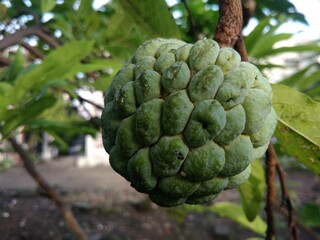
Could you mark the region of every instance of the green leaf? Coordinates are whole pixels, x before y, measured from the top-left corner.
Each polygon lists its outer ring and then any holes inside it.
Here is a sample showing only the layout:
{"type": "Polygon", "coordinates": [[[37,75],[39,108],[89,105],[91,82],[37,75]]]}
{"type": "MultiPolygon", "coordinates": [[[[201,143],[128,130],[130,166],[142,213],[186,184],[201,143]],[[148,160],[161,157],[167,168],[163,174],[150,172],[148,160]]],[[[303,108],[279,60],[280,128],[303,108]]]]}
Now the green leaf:
{"type": "Polygon", "coordinates": [[[252,170],[249,179],[238,187],[239,193],[240,191],[241,200],[244,212],[246,216],[249,221],[253,221],[257,216],[261,208],[262,203],[264,199],[265,185],[265,176],[263,167],[260,161],[259,160],[255,160],[252,164],[252,170]]]}
{"type": "MultiPolygon", "coordinates": [[[[12,89],[10,98],[15,100],[9,104],[16,105],[21,101],[25,102],[29,98],[31,98],[38,94],[38,93],[43,87],[43,85],[58,80],[65,80],[66,77],[70,77],[70,72],[74,73],[74,68],[79,64],[80,60],[86,56],[89,53],[93,46],[93,41],[76,41],[74,42],[70,42],[50,53],[41,64],[34,68],[29,72],[20,76],[16,81],[13,89],[12,89]]],[[[0,110],[3,104],[0,103],[0,110]]],[[[5,104],[4,108],[8,107],[5,104]]],[[[1,110],[0,113],[1,116],[1,110]]]]}
{"type": "Polygon", "coordinates": [[[273,94],[273,99],[272,103],[277,113],[278,119],[278,123],[275,135],[281,145],[288,154],[298,159],[303,164],[315,173],[320,175],[320,103],[313,100],[310,97],[284,85],[278,84],[272,84],[273,94]]]}
{"type": "Polygon", "coordinates": [[[55,7],[56,3],[56,1],[54,0],[41,0],[41,11],[42,13],[49,12],[55,7]]]}
{"type": "Polygon", "coordinates": [[[223,201],[222,201],[208,207],[205,207],[197,205],[190,205],[186,206],[186,210],[193,212],[199,212],[210,211],[218,214],[219,216],[228,218],[258,234],[265,236],[267,226],[263,219],[258,216],[252,221],[249,221],[246,216],[241,206],[241,205],[229,202],[223,201]]]}
{"type": "Polygon", "coordinates": [[[54,97],[50,96],[46,96],[42,97],[36,98],[29,102],[18,108],[8,109],[6,109],[6,118],[3,125],[0,130],[1,130],[3,136],[7,136],[13,131],[20,126],[28,124],[28,122],[36,118],[43,112],[47,109],[52,106],[56,103],[56,99],[54,97]]]}
{"type": "Polygon", "coordinates": [[[281,83],[282,84],[292,87],[293,87],[300,83],[302,78],[303,81],[305,75],[310,69],[316,65],[317,64],[313,63],[304,68],[299,71],[296,72],[292,75],[287,78],[282,80],[281,83]]]}
{"type": "Polygon", "coordinates": [[[101,77],[96,81],[91,84],[91,85],[94,89],[99,90],[103,92],[105,92],[109,86],[112,80],[112,76],[110,75],[108,76],[101,77]]]}
{"type": "Polygon", "coordinates": [[[75,73],[81,72],[85,73],[94,72],[92,71],[102,70],[108,68],[109,66],[110,61],[108,60],[100,59],[88,63],[82,64],[80,64],[76,65],[71,73],[71,75],[75,73]]]}
{"type": "Polygon", "coordinates": [[[4,96],[8,95],[6,94],[11,91],[12,87],[12,85],[6,82],[0,82],[0,95],[4,96]]]}
{"type": "Polygon", "coordinates": [[[307,51],[320,53],[320,48],[319,44],[310,43],[310,44],[301,45],[289,47],[281,47],[273,49],[269,49],[270,51],[264,53],[264,57],[273,55],[282,53],[291,52],[300,52],[307,51]]]}
{"type": "Polygon", "coordinates": [[[250,222],[246,217],[241,206],[237,204],[229,202],[219,202],[209,207],[210,210],[218,214],[222,217],[226,217],[229,218],[239,224],[263,236],[264,236],[267,228],[266,224],[260,217],[256,217],[255,220],[254,220],[250,222]]]}
{"type": "Polygon", "coordinates": [[[298,209],[299,220],[309,227],[319,227],[320,225],[320,207],[318,204],[314,203],[306,203],[298,209]]]}
{"type": "Polygon", "coordinates": [[[22,54],[20,48],[15,54],[12,62],[9,67],[5,70],[3,78],[5,78],[2,80],[13,83],[19,75],[20,75],[24,68],[25,60],[23,55],[22,54]]]}
{"type": "Polygon", "coordinates": [[[134,1],[130,0],[118,0],[119,4],[121,5],[124,10],[126,14],[130,15],[138,26],[143,28],[146,33],[151,37],[177,38],[180,38],[179,30],[174,20],[172,15],[169,10],[165,0],[138,0],[134,1]]]}

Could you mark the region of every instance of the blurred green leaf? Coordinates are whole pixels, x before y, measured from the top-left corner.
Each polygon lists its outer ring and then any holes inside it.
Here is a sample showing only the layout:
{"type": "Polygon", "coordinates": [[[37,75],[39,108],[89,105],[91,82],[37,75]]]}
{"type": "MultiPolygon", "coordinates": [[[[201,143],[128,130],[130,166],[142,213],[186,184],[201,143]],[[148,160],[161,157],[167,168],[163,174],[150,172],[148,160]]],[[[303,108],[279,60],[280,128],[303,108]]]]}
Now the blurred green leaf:
{"type": "Polygon", "coordinates": [[[186,210],[193,212],[199,212],[210,211],[215,213],[222,217],[224,217],[228,218],[258,234],[265,236],[266,231],[267,227],[266,223],[258,216],[252,221],[249,221],[246,216],[243,210],[241,205],[229,202],[223,201],[216,203],[213,205],[206,207],[205,207],[198,205],[190,205],[186,206],[186,210]]]}
{"type": "Polygon", "coordinates": [[[265,188],[265,176],[263,167],[260,160],[255,160],[252,164],[252,170],[249,179],[238,187],[239,193],[240,191],[241,200],[244,212],[246,216],[249,221],[253,221],[256,217],[260,211],[263,200],[264,202],[265,188]]]}
{"type": "Polygon", "coordinates": [[[318,204],[314,203],[307,203],[305,204],[304,204],[300,207],[298,209],[299,220],[309,227],[319,227],[320,225],[320,207],[318,204]]]}
{"type": "Polygon", "coordinates": [[[7,136],[18,127],[22,125],[28,124],[28,122],[36,118],[44,111],[55,104],[56,100],[54,97],[50,96],[45,96],[37,98],[38,97],[27,103],[18,108],[6,109],[6,117],[3,124],[0,129],[2,133],[2,135],[6,137],[7,136]]]}
{"type": "Polygon", "coordinates": [[[43,13],[48,12],[49,12],[54,8],[56,4],[56,0],[41,0],[41,10],[43,13]]]}
{"type": "Polygon", "coordinates": [[[281,53],[290,52],[297,52],[310,51],[318,53],[320,53],[320,46],[319,44],[311,43],[309,44],[300,45],[289,47],[282,47],[271,49],[272,48],[268,49],[271,51],[265,52],[263,53],[263,57],[269,56],[281,53]]]}
{"type": "Polygon", "coordinates": [[[23,54],[22,55],[20,48],[15,54],[12,63],[1,73],[1,77],[0,81],[5,81],[9,83],[14,83],[14,82],[24,69],[24,66],[25,62],[23,54]]]}
{"type": "MultiPolygon", "coordinates": [[[[44,84],[52,82],[58,80],[63,80],[67,77],[70,77],[70,72],[75,73],[74,68],[79,64],[80,60],[86,56],[91,50],[93,45],[93,41],[76,41],[74,42],[70,42],[50,53],[41,64],[34,68],[29,72],[25,74],[20,76],[16,81],[13,89],[12,89],[10,98],[15,100],[9,104],[11,104],[15,106],[22,101],[24,102],[31,97],[35,96],[40,91],[44,84]]],[[[2,104],[0,102],[0,110],[2,104]]]]}
{"type": "Polygon", "coordinates": [[[278,119],[278,123],[275,135],[282,146],[288,154],[298,159],[302,163],[316,174],[320,175],[320,104],[309,97],[287,86],[279,84],[272,84],[273,94],[273,101],[272,103],[277,113],[278,119]]]}
{"type": "Polygon", "coordinates": [[[139,27],[143,28],[146,33],[151,37],[177,38],[180,38],[179,30],[175,22],[171,13],[168,8],[168,6],[164,0],[138,0],[134,1],[128,0],[119,0],[119,3],[125,11],[125,13],[131,16],[139,27]]]}
{"type": "Polygon", "coordinates": [[[10,92],[12,88],[12,85],[6,82],[0,82],[0,96],[1,94],[3,98],[5,96],[9,93],[7,92],[10,92]]]}

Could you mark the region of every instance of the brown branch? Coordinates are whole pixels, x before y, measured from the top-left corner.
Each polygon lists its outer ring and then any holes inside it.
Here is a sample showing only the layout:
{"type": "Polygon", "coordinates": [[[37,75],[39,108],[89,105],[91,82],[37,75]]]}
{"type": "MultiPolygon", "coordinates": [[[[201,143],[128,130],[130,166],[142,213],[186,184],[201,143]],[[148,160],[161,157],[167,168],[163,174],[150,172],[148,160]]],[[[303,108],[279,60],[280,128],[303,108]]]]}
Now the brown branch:
{"type": "Polygon", "coordinates": [[[243,29],[249,22],[251,17],[253,17],[256,7],[256,1],[254,0],[242,0],[242,4],[243,18],[243,29]]]}
{"type": "Polygon", "coordinates": [[[282,196],[281,205],[286,207],[286,208],[288,212],[288,226],[290,230],[290,233],[292,237],[294,240],[298,240],[299,238],[298,230],[296,226],[296,222],[294,216],[294,212],[292,204],[288,191],[286,187],[285,178],[285,173],[278,162],[276,162],[276,167],[277,173],[279,177],[281,189],[282,196]]]}
{"type": "Polygon", "coordinates": [[[15,33],[8,35],[3,39],[0,42],[0,51],[1,51],[7,48],[16,44],[20,44],[22,41],[24,37],[32,35],[38,36],[40,38],[44,41],[48,43],[51,47],[55,48],[60,46],[61,44],[54,38],[45,33],[46,30],[42,27],[42,26],[36,25],[35,26],[24,29],[17,30],[15,33]]]}
{"type": "Polygon", "coordinates": [[[1,66],[9,66],[11,63],[10,59],[0,56],[0,62],[1,66]]]}
{"type": "Polygon", "coordinates": [[[41,59],[44,59],[45,55],[37,48],[34,47],[23,41],[21,42],[21,46],[28,50],[30,53],[37,57],[41,59]]]}
{"type": "Polygon", "coordinates": [[[273,210],[276,196],[275,183],[275,168],[277,163],[276,158],[276,154],[274,149],[271,143],[270,143],[267,150],[266,155],[266,174],[267,194],[266,199],[267,203],[265,209],[267,217],[267,225],[266,240],[272,240],[275,234],[275,227],[273,210]]]}
{"type": "Polygon", "coordinates": [[[235,44],[234,49],[240,54],[242,62],[243,61],[249,61],[249,60],[246,49],[244,41],[241,33],[240,32],[238,39],[235,44]]]}
{"type": "Polygon", "coordinates": [[[75,235],[77,239],[82,240],[87,240],[86,234],[79,224],[74,216],[70,205],[64,201],[57,191],[49,185],[45,179],[42,176],[36,169],[29,155],[20,145],[13,137],[7,139],[12,146],[19,155],[24,164],[24,166],[27,171],[38,184],[54,202],[61,211],[63,215],[67,225],[72,233],[75,235]]]}
{"type": "MultiPolygon", "coordinates": [[[[320,240],[320,235],[318,234],[310,228],[306,226],[302,223],[298,221],[295,222],[298,227],[304,231],[314,239],[316,240],[320,240]]],[[[285,217],[289,217],[289,214],[287,210],[281,207],[280,206],[279,210],[285,217]]]]}
{"type": "Polygon", "coordinates": [[[233,47],[237,41],[241,32],[242,28],[242,9],[241,0],[219,0],[219,20],[215,32],[214,39],[219,43],[220,47],[233,47]]]}
{"type": "Polygon", "coordinates": [[[86,102],[101,110],[103,110],[103,107],[98,104],[95,103],[82,97],[79,95],[77,95],[78,100],[79,98],[80,103],[81,101],[86,102]]]}

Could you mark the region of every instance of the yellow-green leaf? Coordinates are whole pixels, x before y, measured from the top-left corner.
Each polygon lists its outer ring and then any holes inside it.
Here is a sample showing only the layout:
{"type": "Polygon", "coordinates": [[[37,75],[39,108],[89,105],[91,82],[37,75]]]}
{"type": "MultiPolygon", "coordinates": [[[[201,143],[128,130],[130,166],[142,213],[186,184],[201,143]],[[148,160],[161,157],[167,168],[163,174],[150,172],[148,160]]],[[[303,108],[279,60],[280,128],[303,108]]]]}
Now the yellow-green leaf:
{"type": "Polygon", "coordinates": [[[320,176],[320,103],[315,101],[306,95],[289,87],[279,84],[275,84],[272,86],[274,95],[272,104],[277,113],[278,121],[277,129],[275,135],[282,146],[288,154],[296,158],[307,167],[320,176]]]}

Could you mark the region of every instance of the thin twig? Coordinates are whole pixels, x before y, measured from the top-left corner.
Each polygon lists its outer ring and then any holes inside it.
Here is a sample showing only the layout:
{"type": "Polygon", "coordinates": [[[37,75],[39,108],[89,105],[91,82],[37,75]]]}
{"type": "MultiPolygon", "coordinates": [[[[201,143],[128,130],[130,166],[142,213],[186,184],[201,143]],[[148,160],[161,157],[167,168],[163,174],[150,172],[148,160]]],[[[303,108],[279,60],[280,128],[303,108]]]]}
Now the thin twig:
{"type": "Polygon", "coordinates": [[[296,226],[296,222],[294,216],[294,210],[292,204],[287,188],[286,189],[285,173],[276,159],[276,170],[279,177],[281,189],[282,196],[281,199],[281,205],[286,207],[286,208],[288,212],[288,226],[290,230],[290,233],[292,237],[294,240],[298,240],[299,238],[298,230],[296,226]]]}
{"type": "Polygon", "coordinates": [[[266,199],[267,203],[265,209],[267,217],[267,225],[266,240],[272,240],[275,234],[275,229],[274,216],[273,212],[276,195],[275,184],[275,168],[277,163],[276,162],[276,154],[274,149],[271,143],[270,143],[267,150],[266,155],[266,174],[267,194],[266,199]]]}
{"type": "Polygon", "coordinates": [[[100,110],[103,110],[103,107],[98,104],[95,103],[89,100],[84,98],[79,95],[77,95],[77,97],[79,100],[80,101],[86,102],[92,105],[100,110]]]}
{"type": "MultiPolygon", "coordinates": [[[[295,222],[298,227],[304,231],[309,235],[313,238],[312,239],[316,240],[320,240],[320,235],[314,231],[310,228],[306,226],[302,223],[298,221],[295,222]]],[[[279,210],[285,217],[290,217],[287,215],[289,215],[287,210],[282,207],[280,207],[279,210]]]]}
{"type": "Polygon", "coordinates": [[[54,202],[61,211],[63,215],[67,225],[72,233],[76,236],[78,240],[88,240],[85,233],[74,216],[70,205],[64,201],[57,191],[49,185],[49,184],[43,177],[36,169],[27,151],[23,149],[17,141],[11,136],[8,140],[12,146],[19,155],[24,164],[25,168],[30,175],[54,202]]]}

